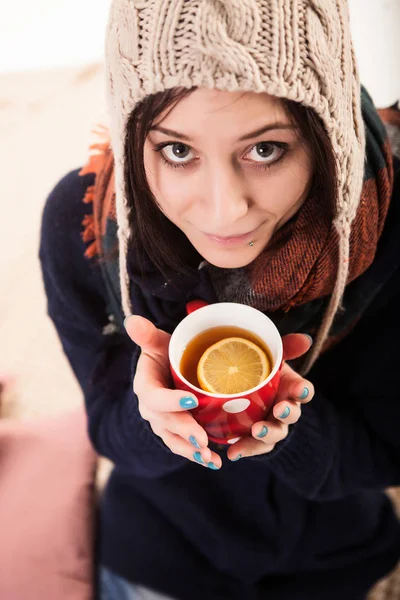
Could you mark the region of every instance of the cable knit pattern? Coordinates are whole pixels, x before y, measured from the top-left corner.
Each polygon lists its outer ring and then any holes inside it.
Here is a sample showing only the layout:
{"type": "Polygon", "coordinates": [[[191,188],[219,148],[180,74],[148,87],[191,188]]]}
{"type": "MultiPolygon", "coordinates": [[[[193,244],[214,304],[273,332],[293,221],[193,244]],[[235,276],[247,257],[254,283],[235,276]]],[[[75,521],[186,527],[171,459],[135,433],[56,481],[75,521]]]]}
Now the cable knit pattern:
{"type": "Polygon", "coordinates": [[[331,301],[309,360],[309,368],[318,355],[329,331],[343,295],[348,275],[349,242],[352,222],[355,217],[361,194],[365,148],[365,137],[360,104],[360,84],[351,40],[347,2],[342,0],[114,0],[111,7],[106,46],[107,89],[111,124],[111,136],[115,162],[117,213],[119,224],[120,266],[123,307],[126,314],[131,314],[126,258],[129,239],[128,208],[124,190],[124,144],[127,121],[136,104],[148,95],[176,87],[203,87],[231,91],[247,91],[262,92],[299,102],[315,110],[325,124],[336,156],[338,179],[338,202],[334,224],[338,233],[338,274],[331,301]]]}

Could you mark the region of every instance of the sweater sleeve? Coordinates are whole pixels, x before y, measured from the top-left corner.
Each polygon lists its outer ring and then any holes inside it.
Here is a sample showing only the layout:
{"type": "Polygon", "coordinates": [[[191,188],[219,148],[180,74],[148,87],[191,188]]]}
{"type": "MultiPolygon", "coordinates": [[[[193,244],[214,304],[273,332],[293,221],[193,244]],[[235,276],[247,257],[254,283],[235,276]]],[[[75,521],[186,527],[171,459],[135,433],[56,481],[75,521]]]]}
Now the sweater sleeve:
{"type": "Polygon", "coordinates": [[[381,489],[400,484],[400,390],[398,372],[400,350],[399,275],[398,271],[380,294],[380,307],[362,319],[350,335],[320,359],[308,377],[316,385],[316,394],[311,402],[303,406],[301,419],[292,427],[288,438],[276,446],[272,453],[251,459],[264,462],[273,473],[302,496],[314,500],[330,500],[340,498],[364,489],[381,489]]]}
{"type": "Polygon", "coordinates": [[[92,176],[80,177],[75,170],[63,178],[48,197],[43,214],[40,247],[40,260],[48,307],[48,313],[54,324],[66,355],[83,391],[88,417],[88,428],[91,441],[98,453],[107,457],[116,464],[125,468],[132,474],[140,477],[157,478],[188,464],[186,459],[174,455],[152,431],[148,423],[141,418],[138,408],[138,401],[133,391],[133,379],[140,349],[123,333],[104,334],[108,319],[104,298],[105,293],[99,267],[84,256],[85,247],[81,237],[81,222],[91,208],[82,202],[86,187],[94,182],[92,176]]]}

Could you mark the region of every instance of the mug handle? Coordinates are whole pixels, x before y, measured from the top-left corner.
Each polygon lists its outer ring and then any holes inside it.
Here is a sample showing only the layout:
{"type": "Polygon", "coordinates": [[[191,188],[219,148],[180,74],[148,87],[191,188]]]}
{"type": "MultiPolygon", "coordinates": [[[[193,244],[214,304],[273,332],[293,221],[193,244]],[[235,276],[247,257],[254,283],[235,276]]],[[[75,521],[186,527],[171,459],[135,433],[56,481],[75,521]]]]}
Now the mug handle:
{"type": "Polygon", "coordinates": [[[189,315],[197,310],[201,308],[209,305],[209,303],[202,300],[192,300],[186,304],[186,309],[187,315],[189,315]]]}

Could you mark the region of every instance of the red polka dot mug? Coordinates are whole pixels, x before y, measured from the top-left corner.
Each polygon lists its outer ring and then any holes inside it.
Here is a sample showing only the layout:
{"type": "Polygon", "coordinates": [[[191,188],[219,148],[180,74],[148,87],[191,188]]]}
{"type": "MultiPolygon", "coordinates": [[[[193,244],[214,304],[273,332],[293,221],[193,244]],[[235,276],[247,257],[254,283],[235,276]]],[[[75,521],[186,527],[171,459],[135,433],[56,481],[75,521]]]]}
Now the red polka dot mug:
{"type": "Polygon", "coordinates": [[[283,351],[281,337],[274,323],[263,313],[251,307],[235,303],[219,303],[208,305],[201,301],[194,301],[187,304],[188,316],[177,326],[170,340],[169,349],[169,359],[172,376],[176,388],[193,393],[199,401],[199,406],[190,412],[206,431],[210,440],[220,444],[233,444],[242,437],[251,435],[251,426],[260,420],[264,420],[272,406],[278,389],[282,364],[283,351]],[[256,387],[240,394],[215,394],[207,392],[195,386],[184,378],[180,370],[181,358],[186,347],[194,338],[205,330],[222,326],[235,326],[246,330],[260,338],[269,349],[272,357],[272,370],[268,377],[256,387]]]}

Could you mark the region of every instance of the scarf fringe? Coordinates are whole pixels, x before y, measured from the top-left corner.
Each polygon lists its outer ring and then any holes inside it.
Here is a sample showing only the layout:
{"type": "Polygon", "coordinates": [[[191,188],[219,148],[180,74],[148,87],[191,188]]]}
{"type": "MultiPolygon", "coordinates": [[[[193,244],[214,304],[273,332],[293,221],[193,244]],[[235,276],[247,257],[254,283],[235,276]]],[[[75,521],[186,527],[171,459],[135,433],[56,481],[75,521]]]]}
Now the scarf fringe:
{"type": "MultiPolygon", "coordinates": [[[[110,137],[109,128],[104,124],[97,122],[90,132],[93,139],[89,147],[89,154],[88,161],[79,172],[80,177],[90,174],[95,176],[95,181],[93,185],[89,186],[86,190],[83,200],[84,204],[93,204],[95,199],[96,187],[96,182],[97,178],[104,168],[106,152],[110,147],[110,137]]],[[[91,243],[85,250],[85,255],[88,259],[92,259],[100,255],[100,243],[96,236],[96,231],[94,215],[90,214],[85,216],[82,222],[83,231],[81,232],[81,236],[84,243],[91,243]]]]}
{"type": "Polygon", "coordinates": [[[98,253],[98,243],[96,239],[95,230],[95,224],[93,215],[86,215],[82,223],[84,229],[81,235],[83,242],[87,243],[91,242],[89,246],[85,249],[85,256],[88,258],[94,258],[98,253]]]}

